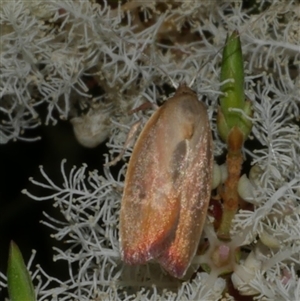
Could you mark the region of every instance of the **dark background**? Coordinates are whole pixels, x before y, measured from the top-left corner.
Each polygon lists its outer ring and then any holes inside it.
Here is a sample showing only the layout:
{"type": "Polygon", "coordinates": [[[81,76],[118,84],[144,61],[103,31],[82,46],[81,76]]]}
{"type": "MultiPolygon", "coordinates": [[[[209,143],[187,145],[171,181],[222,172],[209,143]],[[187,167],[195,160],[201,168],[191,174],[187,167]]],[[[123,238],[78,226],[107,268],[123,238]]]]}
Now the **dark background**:
{"type": "MultiPolygon", "coordinates": [[[[56,219],[63,220],[62,216],[57,208],[53,208],[53,200],[41,201],[35,201],[20,192],[25,189],[37,196],[50,194],[44,189],[32,184],[28,179],[32,177],[43,182],[39,167],[42,164],[46,173],[53,182],[59,185],[63,183],[60,168],[61,160],[66,158],[66,174],[75,164],[78,168],[84,163],[88,163],[88,170],[97,169],[101,172],[104,161],[103,153],[107,151],[104,143],[93,149],[84,148],[78,143],[73,133],[72,125],[67,121],[60,121],[54,126],[47,126],[43,125],[36,129],[25,132],[26,137],[42,136],[41,140],[35,142],[11,141],[6,144],[0,144],[0,156],[1,160],[0,175],[0,271],[6,274],[9,244],[12,239],[19,247],[27,264],[33,249],[37,251],[33,265],[40,264],[47,274],[62,280],[67,278],[67,266],[65,262],[61,261],[53,263],[52,258],[54,254],[52,249],[54,245],[62,249],[66,248],[63,242],[58,242],[49,236],[54,231],[39,222],[46,219],[43,215],[43,210],[56,219]]],[[[0,291],[0,299],[2,300],[0,291]]]]}

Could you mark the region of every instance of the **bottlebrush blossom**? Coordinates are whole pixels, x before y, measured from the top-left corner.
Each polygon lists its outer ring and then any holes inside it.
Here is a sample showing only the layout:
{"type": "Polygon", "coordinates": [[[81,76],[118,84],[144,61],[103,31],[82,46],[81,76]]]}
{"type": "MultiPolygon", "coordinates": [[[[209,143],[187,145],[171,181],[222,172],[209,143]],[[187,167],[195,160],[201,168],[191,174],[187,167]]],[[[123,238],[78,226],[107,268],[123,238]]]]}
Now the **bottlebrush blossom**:
{"type": "MultiPolygon", "coordinates": [[[[199,98],[207,104],[214,138],[214,153],[216,158],[224,152],[224,143],[219,139],[216,129],[216,114],[220,92],[220,75],[221,49],[228,33],[236,29],[240,32],[245,68],[245,93],[252,102],[254,111],[252,137],[243,149],[246,160],[253,166],[248,176],[251,196],[247,201],[254,206],[251,210],[239,210],[234,219],[231,231],[231,241],[223,242],[218,239],[213,228],[214,217],[208,216],[203,236],[209,246],[195,257],[190,271],[184,280],[172,279],[154,262],[139,266],[127,266],[121,262],[118,237],[119,212],[126,164],[121,169],[115,179],[108,167],[104,167],[105,177],[99,176],[97,171],[90,171],[87,165],[75,167],[66,175],[63,159],[61,166],[64,183],[57,183],[47,176],[47,171],[40,167],[44,182],[30,181],[48,191],[43,198],[24,191],[32,200],[53,202],[65,219],[59,221],[46,214],[44,224],[54,230],[53,238],[66,241],[69,247],[64,251],[56,249],[54,260],[64,260],[68,262],[70,279],[62,283],[48,275],[39,267],[32,273],[38,300],[233,300],[223,276],[228,273],[236,290],[243,296],[250,295],[259,300],[300,300],[300,137],[299,124],[300,92],[299,61],[300,57],[299,30],[300,7],[296,1],[262,1],[254,7],[246,8],[239,2],[190,1],[161,3],[157,1],[130,1],[122,4],[106,0],[99,4],[89,1],[28,1],[16,0],[3,3],[0,14],[2,36],[0,96],[1,123],[0,128],[0,142],[5,143],[12,139],[26,139],[27,130],[42,123],[56,122],[57,116],[69,120],[103,113],[84,133],[91,133],[91,137],[82,137],[93,143],[93,133],[105,132],[98,143],[108,137],[111,156],[107,162],[121,152],[130,126],[140,119],[146,122],[151,112],[140,112],[129,117],[124,113],[147,101],[155,104],[169,97],[170,77],[177,82],[184,80],[190,82],[196,75],[196,81],[193,87],[199,98]],[[99,96],[91,95],[86,78],[91,78],[104,92],[99,96]],[[38,107],[43,104],[48,108],[46,120],[40,121],[38,107]],[[88,114],[78,110],[78,106],[88,108],[88,114]],[[201,264],[201,272],[194,273],[201,264]],[[48,288],[51,281],[56,288],[48,288]]],[[[130,157],[131,147],[123,155],[124,161],[130,157]]],[[[5,286],[6,278],[2,273],[0,286],[5,286]]]]}

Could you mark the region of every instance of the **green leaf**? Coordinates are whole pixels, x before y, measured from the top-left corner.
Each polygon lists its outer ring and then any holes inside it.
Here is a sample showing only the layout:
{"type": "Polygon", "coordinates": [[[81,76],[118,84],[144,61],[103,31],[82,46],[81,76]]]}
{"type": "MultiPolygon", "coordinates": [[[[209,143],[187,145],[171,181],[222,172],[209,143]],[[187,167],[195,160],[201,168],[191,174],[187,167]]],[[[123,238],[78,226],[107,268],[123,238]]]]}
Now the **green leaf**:
{"type": "Polygon", "coordinates": [[[26,267],[21,253],[17,245],[12,241],[11,241],[10,245],[9,254],[7,275],[8,289],[9,297],[11,301],[36,301],[35,295],[34,288],[28,271],[26,267]]]}

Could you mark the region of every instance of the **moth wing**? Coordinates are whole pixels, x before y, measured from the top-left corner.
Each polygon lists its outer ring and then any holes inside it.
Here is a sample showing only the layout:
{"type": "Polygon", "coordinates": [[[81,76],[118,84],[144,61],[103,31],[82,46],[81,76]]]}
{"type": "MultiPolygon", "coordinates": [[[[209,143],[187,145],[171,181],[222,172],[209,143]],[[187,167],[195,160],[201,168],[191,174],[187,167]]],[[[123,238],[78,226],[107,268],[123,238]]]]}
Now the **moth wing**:
{"type": "Polygon", "coordinates": [[[178,192],[175,188],[172,181],[172,170],[170,166],[170,149],[175,148],[177,144],[167,138],[175,135],[169,132],[175,129],[167,124],[167,120],[168,114],[164,114],[165,108],[163,105],[154,113],[145,126],[136,143],[129,163],[125,181],[124,191],[121,205],[120,220],[120,231],[121,255],[124,261],[130,264],[140,264],[158,256],[170,243],[174,238],[175,231],[178,222],[180,207],[180,201],[178,197],[178,192]]]}
{"type": "MultiPolygon", "coordinates": [[[[186,124],[193,123],[193,132],[190,138],[185,140],[186,147],[185,151],[179,143],[177,150],[172,152],[175,162],[182,152],[182,162],[178,177],[178,188],[180,203],[180,214],[174,238],[171,243],[157,259],[161,266],[171,275],[177,278],[182,278],[190,264],[196,252],[203,229],[209,202],[211,190],[211,179],[213,159],[212,148],[212,139],[206,109],[203,104],[197,101],[197,103],[190,104],[193,108],[194,114],[188,114],[185,112],[182,117],[182,124],[186,124]]],[[[181,101],[186,107],[188,101],[182,97],[181,101]]],[[[192,102],[192,98],[188,100],[192,102]]]]}

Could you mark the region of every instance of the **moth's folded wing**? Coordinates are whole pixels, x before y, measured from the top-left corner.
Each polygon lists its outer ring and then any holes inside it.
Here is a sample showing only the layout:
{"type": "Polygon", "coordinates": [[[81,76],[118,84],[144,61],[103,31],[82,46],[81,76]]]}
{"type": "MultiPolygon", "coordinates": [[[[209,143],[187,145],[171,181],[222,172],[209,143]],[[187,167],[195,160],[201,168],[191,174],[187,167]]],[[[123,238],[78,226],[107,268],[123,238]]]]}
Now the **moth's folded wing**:
{"type": "Polygon", "coordinates": [[[170,244],[174,237],[179,215],[180,205],[177,192],[172,182],[172,175],[169,167],[171,158],[170,153],[175,146],[167,140],[168,132],[160,108],[149,120],[143,130],[136,144],[130,160],[126,176],[120,215],[120,230],[121,252],[122,259],[129,264],[142,264],[153,258],[157,257],[170,244]]]}
{"type": "Polygon", "coordinates": [[[203,104],[194,99],[182,97],[179,100],[178,108],[182,103],[181,115],[177,117],[181,120],[181,125],[182,129],[193,129],[185,132],[190,134],[179,144],[177,148],[173,153],[173,161],[179,163],[178,158],[181,158],[180,168],[177,172],[176,186],[179,193],[180,207],[180,214],[174,238],[171,244],[157,259],[163,268],[171,275],[177,278],[182,278],[186,272],[196,252],[202,232],[207,212],[211,190],[211,181],[213,157],[211,132],[206,110],[203,104]]]}

